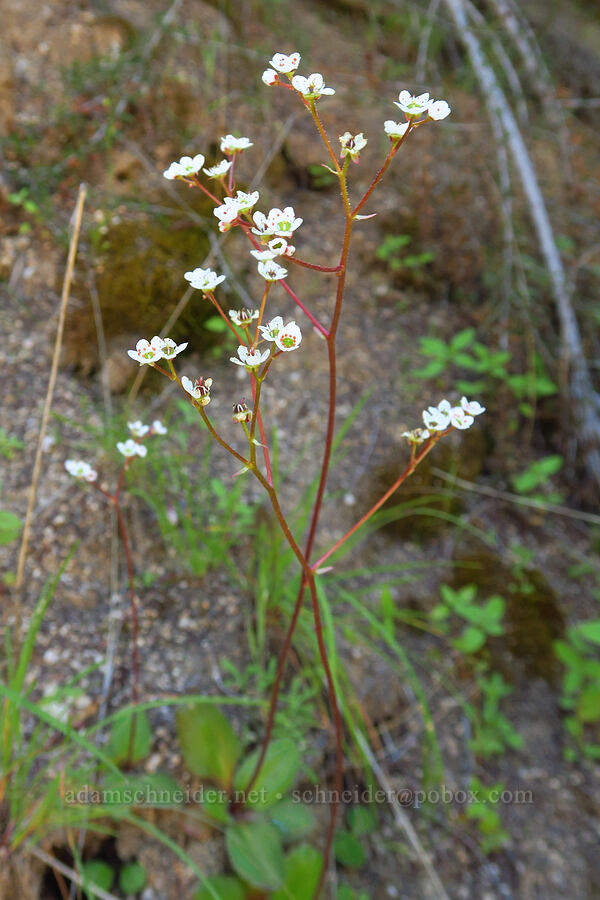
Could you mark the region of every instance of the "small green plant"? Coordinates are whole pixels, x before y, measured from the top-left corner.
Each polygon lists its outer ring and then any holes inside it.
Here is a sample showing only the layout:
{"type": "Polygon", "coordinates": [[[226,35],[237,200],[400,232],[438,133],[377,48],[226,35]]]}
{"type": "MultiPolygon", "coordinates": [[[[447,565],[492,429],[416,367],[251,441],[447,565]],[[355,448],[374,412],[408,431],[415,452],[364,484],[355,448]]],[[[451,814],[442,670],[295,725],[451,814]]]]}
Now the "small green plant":
{"type": "Polygon", "coordinates": [[[414,254],[402,254],[401,252],[412,243],[412,237],[407,234],[402,234],[398,235],[387,235],[376,249],[375,254],[376,258],[385,262],[393,273],[404,269],[415,269],[425,266],[435,258],[435,254],[431,251],[427,251],[414,254]]]}
{"type": "Polygon", "coordinates": [[[545,372],[540,356],[536,356],[531,368],[525,373],[511,373],[508,368],[513,355],[506,350],[494,351],[475,340],[475,329],[468,328],[461,331],[448,341],[430,336],[420,338],[420,352],[430,360],[425,366],[412,372],[416,377],[422,379],[435,378],[453,368],[463,369],[472,374],[470,378],[456,378],[456,386],[459,391],[468,394],[475,392],[487,394],[493,392],[501,381],[511,390],[517,402],[520,413],[529,418],[534,415],[534,400],[554,395],[558,389],[545,372]]]}
{"type": "Polygon", "coordinates": [[[506,844],[510,837],[508,833],[503,827],[497,808],[498,799],[504,789],[503,783],[497,783],[488,787],[484,786],[477,777],[473,776],[470,782],[471,799],[466,809],[466,815],[468,819],[475,823],[479,834],[479,842],[482,851],[487,854],[500,849],[506,844]]]}
{"type": "Polygon", "coordinates": [[[555,653],[565,668],[562,684],[561,706],[566,710],[565,727],[573,743],[565,749],[565,757],[572,762],[577,758],[578,752],[591,759],[600,759],[600,743],[589,738],[591,728],[597,729],[600,722],[600,661],[598,657],[598,647],[600,643],[600,618],[569,627],[566,639],[554,642],[555,653]]]}
{"type": "Polygon", "coordinates": [[[459,636],[451,641],[453,648],[465,654],[472,654],[481,649],[489,636],[498,636],[504,633],[503,617],[505,608],[505,601],[497,595],[492,596],[483,604],[476,602],[477,588],[473,583],[455,590],[448,585],[442,585],[440,589],[442,600],[431,612],[431,618],[445,633],[449,627],[449,620],[453,614],[467,623],[459,636]]]}
{"type": "Polygon", "coordinates": [[[523,739],[500,709],[500,704],[503,699],[512,693],[512,689],[505,681],[499,672],[480,674],[476,679],[478,687],[481,693],[482,700],[479,710],[469,704],[467,710],[473,729],[473,736],[469,742],[470,749],[479,757],[486,758],[501,754],[508,749],[517,750],[523,745],[523,739]]]}
{"type": "Polygon", "coordinates": [[[12,435],[10,435],[2,428],[0,428],[0,453],[5,459],[9,460],[13,459],[17,451],[23,450],[24,443],[19,439],[12,435]]]}
{"type": "Polygon", "coordinates": [[[376,830],[378,822],[375,808],[368,806],[353,806],[347,812],[348,829],[339,829],[335,836],[334,847],[335,857],[339,863],[347,868],[361,868],[368,858],[368,851],[363,839],[376,830]]]}
{"type": "Polygon", "coordinates": [[[549,455],[534,462],[522,472],[512,477],[512,484],[515,491],[521,494],[529,495],[533,499],[537,499],[555,503],[560,503],[564,499],[562,495],[555,491],[544,490],[544,493],[531,493],[540,488],[546,489],[551,478],[563,467],[563,457],[559,455],[549,455]]]}

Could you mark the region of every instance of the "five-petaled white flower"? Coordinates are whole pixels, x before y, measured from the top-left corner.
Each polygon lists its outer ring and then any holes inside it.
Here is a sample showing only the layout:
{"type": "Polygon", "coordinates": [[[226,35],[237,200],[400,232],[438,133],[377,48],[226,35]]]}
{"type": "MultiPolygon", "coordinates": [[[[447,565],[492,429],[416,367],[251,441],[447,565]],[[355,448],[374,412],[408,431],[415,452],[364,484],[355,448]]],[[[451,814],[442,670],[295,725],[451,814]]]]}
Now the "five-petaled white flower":
{"type": "Polygon", "coordinates": [[[288,273],[285,268],[276,263],[272,260],[258,261],[258,273],[267,281],[272,282],[286,278],[288,273]]]}
{"type": "Polygon", "coordinates": [[[140,420],[136,420],[136,421],[128,423],[128,428],[133,437],[143,437],[150,431],[149,426],[143,424],[140,420]]]}
{"type": "Polygon", "coordinates": [[[473,416],[477,416],[481,414],[486,411],[486,408],[481,405],[478,401],[469,401],[464,395],[461,399],[461,407],[468,415],[473,416]]]}
{"type": "Polygon", "coordinates": [[[229,310],[229,316],[233,322],[235,324],[242,327],[246,327],[250,325],[253,320],[258,318],[259,314],[259,309],[251,310],[243,308],[239,310],[229,310]]]}
{"type": "Polygon", "coordinates": [[[169,166],[164,172],[162,176],[168,180],[173,180],[179,177],[185,178],[197,174],[205,163],[205,157],[201,153],[193,157],[188,156],[184,156],[177,162],[172,162],[169,166]]]}
{"type": "Polygon", "coordinates": [[[207,406],[210,401],[210,389],[213,382],[212,378],[200,378],[193,381],[186,376],[182,376],[181,382],[183,389],[195,399],[203,406],[207,406]]]}
{"type": "Polygon", "coordinates": [[[231,134],[227,134],[221,138],[220,148],[221,152],[230,155],[240,152],[253,146],[253,143],[246,137],[237,138],[231,134]]]}
{"type": "Polygon", "coordinates": [[[189,342],[185,342],[178,346],[171,338],[163,338],[162,355],[164,359],[172,359],[187,348],[189,342]]]}
{"type": "Polygon", "coordinates": [[[401,123],[397,123],[392,120],[386,120],[384,123],[384,129],[386,134],[393,140],[397,140],[403,137],[409,127],[409,122],[401,123]]]}
{"type": "Polygon", "coordinates": [[[361,150],[367,145],[367,140],[362,132],[354,135],[347,131],[341,136],[339,138],[341,146],[340,157],[349,156],[354,162],[358,163],[361,150]]]}
{"type": "Polygon", "coordinates": [[[97,472],[86,462],[79,460],[70,459],[65,461],[65,467],[69,474],[76,478],[85,480],[89,482],[93,482],[97,480],[97,472]]]}
{"type": "Polygon", "coordinates": [[[450,422],[453,427],[462,430],[468,429],[474,423],[474,418],[466,413],[461,406],[459,407],[452,407],[450,411],[450,422]]]}
{"type": "Polygon", "coordinates": [[[451,112],[451,108],[445,100],[438,100],[436,101],[432,100],[429,104],[427,111],[429,118],[433,120],[441,120],[447,117],[451,112]]]}
{"type": "Polygon", "coordinates": [[[161,421],[157,419],[155,419],[152,424],[150,429],[150,433],[153,434],[163,435],[167,433],[167,428],[163,425],[161,421]]]}
{"type": "Polygon", "coordinates": [[[244,345],[240,345],[237,351],[239,359],[234,357],[229,360],[237,365],[246,367],[247,368],[254,368],[262,364],[270,355],[270,350],[268,349],[261,351],[257,348],[253,350],[244,345]]]}
{"type": "Polygon", "coordinates": [[[423,420],[426,427],[429,431],[443,431],[450,427],[450,417],[451,407],[449,402],[444,399],[439,403],[437,407],[432,406],[423,412],[423,420]]]}
{"type": "Polygon", "coordinates": [[[191,287],[207,292],[213,291],[221,282],[225,280],[225,275],[219,275],[209,268],[205,269],[198,267],[191,271],[185,273],[184,278],[190,282],[191,287]]]}
{"type": "Polygon", "coordinates": [[[236,196],[235,200],[241,213],[249,212],[258,201],[259,197],[259,192],[255,191],[251,193],[248,193],[238,190],[236,196]]]}
{"type": "Polygon", "coordinates": [[[417,117],[427,112],[430,101],[430,96],[428,92],[422,94],[417,96],[413,95],[407,90],[402,90],[399,95],[399,101],[394,101],[395,105],[399,107],[405,114],[409,118],[417,117]]]}
{"type": "Polygon", "coordinates": [[[208,177],[217,178],[223,177],[228,172],[232,165],[232,161],[228,160],[222,160],[221,162],[211,167],[205,168],[204,167],[203,171],[208,177]]]}
{"type": "Polygon", "coordinates": [[[281,351],[288,352],[297,349],[302,340],[302,335],[299,327],[293,320],[280,329],[275,339],[275,344],[281,351]]]}
{"type": "Polygon", "coordinates": [[[213,214],[219,219],[219,230],[225,232],[229,230],[234,222],[239,216],[241,209],[238,201],[231,197],[225,197],[223,204],[217,207],[213,210],[213,214]]]}
{"type": "Polygon", "coordinates": [[[271,252],[273,252],[277,255],[282,255],[290,257],[294,255],[295,251],[295,246],[288,244],[284,237],[278,237],[268,242],[268,246],[271,252]]]}
{"type": "Polygon", "coordinates": [[[323,76],[319,73],[313,73],[307,77],[301,76],[294,76],[292,80],[292,86],[308,100],[315,100],[324,95],[334,95],[336,91],[332,88],[324,86],[324,81],[323,76]]]}
{"type": "Polygon", "coordinates": [[[142,338],[137,342],[135,350],[128,350],[127,352],[130,357],[135,360],[141,365],[147,364],[151,365],[162,358],[162,352],[164,345],[164,341],[158,336],[154,336],[150,342],[142,338]]]}
{"type": "Polygon", "coordinates": [[[294,52],[288,55],[281,53],[275,53],[269,63],[276,71],[282,74],[291,74],[298,68],[301,58],[300,54],[298,52],[294,52]]]}
{"type": "Polygon", "coordinates": [[[117,449],[127,458],[132,458],[135,456],[145,457],[147,453],[147,447],[137,442],[130,438],[126,441],[117,443],[117,449]]]}
{"type": "Polygon", "coordinates": [[[259,325],[258,327],[263,339],[270,341],[275,341],[280,331],[283,327],[283,320],[282,316],[275,316],[272,320],[265,325],[259,325]]]}
{"type": "Polygon", "coordinates": [[[278,208],[272,208],[267,216],[263,213],[258,211],[253,214],[253,219],[255,226],[252,230],[253,233],[264,237],[287,237],[293,233],[302,223],[303,219],[295,216],[293,207],[289,206],[282,210],[278,208]]]}
{"type": "Polygon", "coordinates": [[[274,70],[269,68],[265,70],[262,74],[261,79],[263,83],[269,86],[273,85],[277,82],[278,78],[278,73],[274,70]]]}

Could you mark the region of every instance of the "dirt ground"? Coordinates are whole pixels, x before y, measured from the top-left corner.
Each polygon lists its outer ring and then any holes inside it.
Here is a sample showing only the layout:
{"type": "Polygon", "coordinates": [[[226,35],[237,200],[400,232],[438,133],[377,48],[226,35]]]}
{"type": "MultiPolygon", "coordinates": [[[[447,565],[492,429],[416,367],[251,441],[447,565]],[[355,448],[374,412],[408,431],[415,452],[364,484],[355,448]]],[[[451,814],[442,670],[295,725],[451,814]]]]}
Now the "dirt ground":
{"type": "MultiPolygon", "coordinates": [[[[129,699],[128,608],[111,516],[100,496],[73,483],[64,469],[64,459],[94,449],[79,423],[103,424],[103,375],[114,390],[112,402],[118,408],[133,376],[126,354],[138,314],[148,337],[165,323],[162,310],[141,311],[118,280],[123,262],[112,228],[124,224],[140,232],[132,245],[150,272],[152,252],[148,229],[165,214],[176,243],[165,308],[172,309],[184,290],[184,254],[212,251],[211,266],[229,266],[228,301],[239,306],[258,289],[242,238],[235,233],[215,247],[208,242],[205,211],[188,192],[161,179],[162,169],[185,152],[208,152],[226,131],[250,135],[256,148],[241,160],[239,178],[261,190],[261,207],[292,205],[304,219],[297,242],[299,256],[325,264],[335,257],[341,234],[338,196],[315,167],[323,161],[308,120],[283,91],[269,93],[259,79],[272,51],[301,49],[309,71],[320,70],[337,93],[320,106],[331,134],[363,130],[370,142],[352,176],[355,196],[365,189],[385,146],[382,127],[399,89],[414,82],[418,9],[401,3],[379,16],[360,2],[303,2],[295,7],[291,40],[288,3],[259,11],[256,3],[175,3],[168,30],[157,28],[162,2],[4,2],[0,55],[0,129],[20,139],[3,144],[0,202],[3,218],[0,258],[0,360],[4,374],[0,427],[23,442],[24,449],[2,463],[1,504],[24,516],[52,349],[66,252],[64,238],[80,181],[90,183],[84,233],[32,532],[23,601],[29,614],[42,586],[78,541],[42,628],[31,673],[40,690],[102,660],[118,638],[110,709],[129,699]],[[72,68],[101,54],[113,60],[112,78],[130,100],[105,115],[106,72],[72,68]],[[109,359],[102,365],[90,310],[90,283],[100,284],[109,359]],[[39,208],[32,214],[9,197],[28,183],[39,208]],[[138,37],[158,41],[151,57],[130,54],[138,37]],[[105,123],[118,122],[108,146],[105,123]]],[[[511,838],[505,848],[485,857],[458,807],[406,810],[450,899],[587,900],[600,896],[598,768],[581,759],[567,764],[557,673],[543,661],[569,624],[598,614],[594,575],[574,581],[568,570],[597,554],[597,525],[521,507],[474,490],[453,497],[462,528],[425,528],[416,517],[383,529],[360,545],[357,558],[363,565],[431,564],[418,580],[393,588],[398,608],[430,610],[451,574],[435,567],[440,560],[483,559],[482,588],[503,581],[519,547],[532,551],[530,567],[543,580],[543,607],[513,611],[510,637],[495,652],[514,689],[502,708],[523,739],[523,748],[490,761],[476,760],[466,748],[469,723],[452,689],[461,678],[434,638],[406,629],[402,639],[425,683],[442,752],[445,785],[455,792],[472,776],[532,793],[532,803],[506,803],[499,814],[511,838]]],[[[344,441],[345,458],[332,472],[318,545],[327,548],[389,484],[406,456],[401,435],[452,383],[423,381],[409,374],[422,363],[417,337],[430,333],[450,335],[470,326],[496,347],[510,345],[519,360],[531,334],[556,365],[557,329],[547,286],[541,280],[532,296],[528,332],[517,301],[499,301],[501,237],[493,140],[478,92],[449,74],[461,61],[459,46],[441,12],[427,68],[427,85],[451,101],[454,115],[437,130],[421,129],[368,209],[378,217],[358,224],[339,342],[339,422],[368,388],[374,392],[344,441]],[[410,234],[415,252],[434,249],[432,265],[394,275],[374,254],[387,234],[410,234]]],[[[220,660],[248,660],[244,631],[249,601],[223,574],[193,578],[164,553],[155,521],[142,501],[131,498],[127,508],[137,569],[152,575],[141,601],[141,695],[222,691],[220,660]]],[[[500,493],[510,490],[510,476],[536,457],[560,451],[566,459],[563,495],[572,508],[592,511],[572,453],[564,408],[555,397],[541,404],[535,424],[511,432],[511,399],[501,391],[481,398],[490,411],[468,435],[454,436],[432,465],[500,493]]],[[[277,387],[264,386],[265,407],[287,461],[300,459],[282,488],[287,510],[318,468],[326,405],[326,356],[323,343],[306,328],[301,351],[286,358],[277,387]]],[[[592,244],[600,202],[597,111],[590,105],[568,122],[569,173],[562,171],[564,147],[537,120],[530,136],[551,213],[582,254],[592,244]]],[[[373,654],[343,646],[348,673],[381,740],[378,759],[396,789],[419,790],[423,774],[416,698],[373,654]]],[[[565,100],[597,96],[600,74],[597,12],[564,1],[554,29],[548,21],[536,22],[543,49],[553,55],[557,95],[565,100]],[[580,43],[589,75],[567,65],[568,50],[580,43]]],[[[345,879],[371,896],[426,900],[439,895],[390,814],[386,812],[366,866],[345,879]]],[[[151,875],[143,900],[192,897],[197,882],[155,842],[123,827],[115,838],[118,856],[138,858],[151,875]]],[[[180,372],[214,377],[214,416],[226,416],[246,377],[237,381],[225,352],[193,344],[180,372]]],[[[334,277],[293,268],[293,290],[326,322],[332,308],[334,277]]],[[[148,766],[182,770],[171,740],[173,717],[165,708],[154,719],[156,740],[148,766]]],[[[223,843],[214,836],[180,838],[189,853],[211,875],[224,866],[223,843]]],[[[580,313],[591,355],[599,345],[587,298],[594,288],[582,275],[580,313]]],[[[169,415],[173,395],[142,392],[135,414],[169,415]]],[[[97,673],[82,680],[81,714],[94,715],[100,705],[101,679],[97,673]]],[[[517,197],[522,254],[536,254],[530,227],[517,197]]],[[[407,496],[449,487],[429,471],[407,496]]],[[[231,463],[214,453],[211,471],[227,480],[231,463]]],[[[97,467],[108,483],[116,471],[108,455],[100,454],[97,467]]],[[[191,298],[186,328],[205,315],[198,297],[191,298]]],[[[1,567],[15,571],[15,546],[0,548],[1,567]]],[[[291,317],[293,303],[278,290],[279,310],[291,317]]],[[[327,769],[332,743],[321,737],[322,765],[327,769]]],[[[4,587],[5,622],[11,619],[10,588],[4,587]]],[[[56,897],[46,877],[40,897],[56,897]]],[[[540,113],[535,98],[529,98],[532,117],[540,113]]]]}

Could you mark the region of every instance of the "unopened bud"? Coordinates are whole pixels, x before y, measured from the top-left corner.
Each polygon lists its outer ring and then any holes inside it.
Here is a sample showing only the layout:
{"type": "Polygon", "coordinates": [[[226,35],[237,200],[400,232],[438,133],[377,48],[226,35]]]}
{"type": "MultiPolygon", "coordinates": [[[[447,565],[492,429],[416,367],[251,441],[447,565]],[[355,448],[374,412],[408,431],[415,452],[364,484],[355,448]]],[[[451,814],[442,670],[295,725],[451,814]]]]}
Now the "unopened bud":
{"type": "Polygon", "coordinates": [[[233,420],[239,423],[250,422],[252,418],[252,411],[248,407],[244,399],[243,401],[233,404],[233,420]]]}

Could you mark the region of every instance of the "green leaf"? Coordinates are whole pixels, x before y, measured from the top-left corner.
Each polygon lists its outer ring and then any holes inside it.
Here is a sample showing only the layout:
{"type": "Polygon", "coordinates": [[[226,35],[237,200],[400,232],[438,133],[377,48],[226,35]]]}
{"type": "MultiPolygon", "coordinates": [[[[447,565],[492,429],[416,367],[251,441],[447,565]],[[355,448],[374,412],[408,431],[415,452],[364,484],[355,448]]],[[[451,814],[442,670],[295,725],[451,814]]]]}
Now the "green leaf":
{"type": "MultiPolygon", "coordinates": [[[[92,860],[83,863],[81,869],[81,873],[86,883],[91,883],[98,887],[107,891],[111,889],[114,878],[114,872],[110,865],[103,861],[99,860],[92,860]]],[[[96,900],[97,895],[90,887],[84,891],[88,900],[96,900]]]]}
{"type": "Polygon", "coordinates": [[[117,777],[110,775],[103,780],[103,793],[112,807],[125,806],[123,807],[142,806],[153,808],[179,806],[183,801],[183,790],[177,781],[165,772],[152,773],[117,777]]]}
{"type": "Polygon", "coordinates": [[[579,719],[583,722],[597,722],[600,718],[600,686],[593,686],[588,687],[582,691],[578,699],[577,706],[577,712],[579,719]]]}
{"type": "Polygon", "coordinates": [[[149,753],[152,741],[152,734],[149,719],[145,712],[136,712],[124,716],[115,723],[112,729],[106,750],[107,755],[116,763],[122,763],[126,761],[133,763],[138,762],[146,757],[149,753]]]}
{"type": "Polygon", "coordinates": [[[17,538],[22,527],[22,523],[19,517],[10,511],[2,509],[0,512],[0,545],[7,545],[17,538]]]}
{"type": "Polygon", "coordinates": [[[303,844],[290,851],[285,860],[285,885],[271,896],[271,900],[308,900],[312,900],[319,881],[323,860],[322,854],[313,847],[307,844],[303,844]]]}
{"type": "Polygon", "coordinates": [[[451,347],[452,351],[457,351],[465,349],[469,345],[471,344],[475,336],[475,328],[468,328],[463,330],[454,336],[451,341],[451,347]]]}
{"type": "Polygon", "coordinates": [[[551,476],[560,470],[563,464],[563,458],[559,455],[551,455],[535,462],[523,472],[517,475],[512,478],[512,483],[515,490],[520,493],[527,493],[548,481],[551,476]]]}
{"type": "Polygon", "coordinates": [[[125,865],[119,872],[119,888],[126,894],[133,894],[142,890],[146,883],[147,879],[146,871],[142,865],[136,862],[132,862],[125,865]]]}
{"type": "Polygon", "coordinates": [[[225,322],[219,315],[214,315],[216,316],[211,316],[206,319],[203,324],[206,329],[213,333],[223,333],[227,330],[227,326],[225,322]]]}
{"type": "Polygon", "coordinates": [[[285,875],[284,857],[278,830],[266,821],[254,821],[238,822],[226,829],[226,846],[233,868],[240,877],[254,886],[267,890],[277,890],[283,886],[285,875]]]}
{"type": "Polygon", "coordinates": [[[347,831],[342,830],[337,832],[334,841],[334,850],[336,859],[343,865],[350,868],[360,868],[366,861],[367,856],[365,848],[355,835],[347,831]]]}
{"type": "Polygon", "coordinates": [[[577,631],[586,639],[596,644],[600,644],[600,619],[583,623],[577,626],[577,631]]]}
{"type": "Polygon", "coordinates": [[[222,712],[214,706],[206,704],[198,704],[193,706],[180,708],[176,715],[176,725],[180,743],[185,762],[190,771],[203,778],[214,779],[227,786],[231,783],[233,772],[241,751],[240,741],[228,720],[222,712]]]}
{"type": "Polygon", "coordinates": [[[460,651],[466,654],[474,653],[484,645],[486,638],[485,633],[479,629],[473,626],[468,626],[463,631],[460,637],[454,640],[453,645],[460,651]]]}
{"type": "Polygon", "coordinates": [[[214,900],[215,894],[223,900],[245,900],[247,895],[245,889],[242,884],[236,877],[227,875],[219,875],[207,879],[207,885],[210,885],[214,893],[211,893],[208,887],[203,887],[198,890],[194,896],[194,900],[214,900]]]}
{"type": "Polygon", "coordinates": [[[311,809],[307,805],[294,801],[291,797],[283,800],[272,807],[269,813],[269,819],[279,830],[284,841],[295,841],[308,835],[315,827],[316,819],[311,809]]]}
{"type": "Polygon", "coordinates": [[[374,808],[366,806],[353,806],[348,813],[348,820],[352,834],[358,837],[369,834],[377,828],[377,814],[374,808]]]}
{"type": "MultiPolygon", "coordinates": [[[[272,742],[268,748],[264,762],[249,795],[246,799],[246,804],[251,807],[267,808],[282,799],[283,795],[292,787],[300,765],[300,754],[297,746],[290,738],[282,738],[272,742]]],[[[259,757],[260,747],[243,761],[235,775],[234,784],[236,791],[244,791],[250,781],[259,757]]]]}

